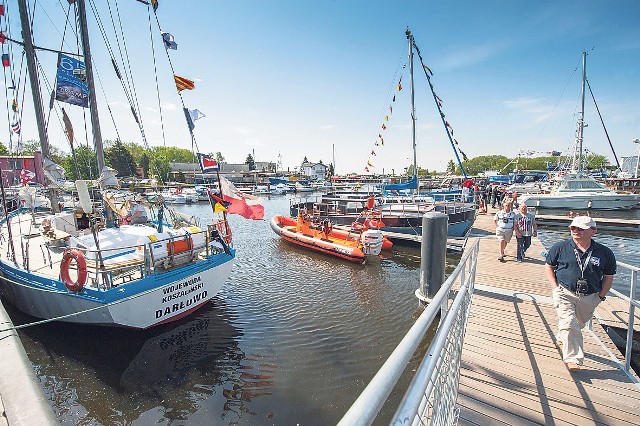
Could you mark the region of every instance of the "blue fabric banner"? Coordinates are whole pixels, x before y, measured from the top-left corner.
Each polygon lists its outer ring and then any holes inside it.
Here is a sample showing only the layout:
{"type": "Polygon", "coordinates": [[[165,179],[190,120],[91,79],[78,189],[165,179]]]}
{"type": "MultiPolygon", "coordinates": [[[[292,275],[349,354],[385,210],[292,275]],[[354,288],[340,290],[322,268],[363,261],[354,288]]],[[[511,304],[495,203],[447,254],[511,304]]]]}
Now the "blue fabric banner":
{"type": "Polygon", "coordinates": [[[58,68],[56,76],[56,100],[79,106],[86,108],[88,107],[88,88],[86,84],[86,72],[84,62],[64,54],[60,54],[58,68]]]}

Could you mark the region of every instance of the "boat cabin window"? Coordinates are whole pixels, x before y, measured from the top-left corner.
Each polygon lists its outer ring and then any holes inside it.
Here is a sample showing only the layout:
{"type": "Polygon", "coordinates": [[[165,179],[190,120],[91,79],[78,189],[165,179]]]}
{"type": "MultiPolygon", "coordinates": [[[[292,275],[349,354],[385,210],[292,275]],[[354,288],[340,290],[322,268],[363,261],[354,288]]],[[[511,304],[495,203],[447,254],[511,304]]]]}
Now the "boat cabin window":
{"type": "Polygon", "coordinates": [[[604,189],[604,186],[596,181],[586,180],[578,180],[574,181],[568,181],[566,188],[571,189],[604,189]]]}

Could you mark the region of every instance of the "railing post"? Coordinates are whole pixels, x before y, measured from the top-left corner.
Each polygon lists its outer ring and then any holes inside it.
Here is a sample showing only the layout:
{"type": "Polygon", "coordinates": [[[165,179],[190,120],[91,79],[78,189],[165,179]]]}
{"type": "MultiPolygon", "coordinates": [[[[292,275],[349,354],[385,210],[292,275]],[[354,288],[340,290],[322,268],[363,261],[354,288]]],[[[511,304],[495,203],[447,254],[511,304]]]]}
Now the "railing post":
{"type": "Polygon", "coordinates": [[[420,271],[420,290],[418,296],[422,302],[429,303],[436,295],[445,279],[446,253],[448,215],[438,212],[429,212],[424,214],[422,221],[421,262],[420,271]]]}
{"type": "Polygon", "coordinates": [[[631,272],[630,288],[629,297],[630,298],[629,309],[628,326],[626,343],[625,354],[625,369],[628,373],[631,368],[631,361],[633,345],[634,328],[635,316],[635,306],[633,302],[635,299],[636,285],[637,275],[637,271],[633,270],[631,272]]]}

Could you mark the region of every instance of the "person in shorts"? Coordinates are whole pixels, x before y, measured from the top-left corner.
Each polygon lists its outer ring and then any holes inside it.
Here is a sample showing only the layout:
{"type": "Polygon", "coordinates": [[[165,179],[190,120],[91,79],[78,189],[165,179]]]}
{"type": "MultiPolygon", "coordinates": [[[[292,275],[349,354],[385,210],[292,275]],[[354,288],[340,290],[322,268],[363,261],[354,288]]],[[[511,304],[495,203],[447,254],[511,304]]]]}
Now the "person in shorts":
{"type": "Polygon", "coordinates": [[[514,221],[515,215],[513,211],[511,202],[506,202],[502,204],[502,209],[497,212],[494,217],[494,223],[496,227],[496,236],[498,237],[499,245],[499,255],[498,260],[505,263],[504,256],[505,256],[504,252],[507,245],[510,241],[514,232],[514,221]]]}

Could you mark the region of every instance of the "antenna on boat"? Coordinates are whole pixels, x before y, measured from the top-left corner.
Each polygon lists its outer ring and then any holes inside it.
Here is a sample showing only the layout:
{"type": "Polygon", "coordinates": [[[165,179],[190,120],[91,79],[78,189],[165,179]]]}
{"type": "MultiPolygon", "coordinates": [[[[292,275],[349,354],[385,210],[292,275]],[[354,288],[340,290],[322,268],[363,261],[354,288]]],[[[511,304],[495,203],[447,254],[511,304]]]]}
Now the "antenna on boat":
{"type": "Polygon", "coordinates": [[[583,171],[583,134],[585,125],[584,120],[585,97],[586,73],[586,62],[587,52],[583,50],[583,70],[582,77],[581,100],[581,108],[580,115],[578,120],[577,141],[578,147],[577,166],[575,162],[573,167],[578,174],[581,175],[583,171]]]}

